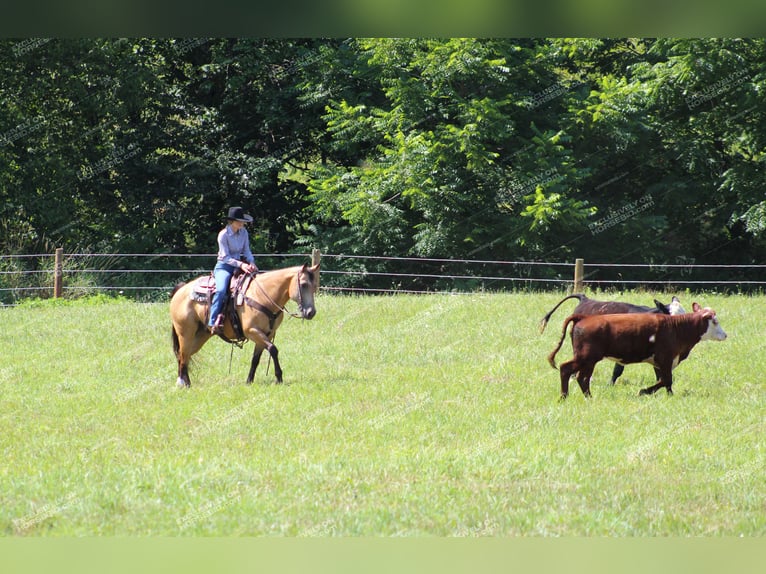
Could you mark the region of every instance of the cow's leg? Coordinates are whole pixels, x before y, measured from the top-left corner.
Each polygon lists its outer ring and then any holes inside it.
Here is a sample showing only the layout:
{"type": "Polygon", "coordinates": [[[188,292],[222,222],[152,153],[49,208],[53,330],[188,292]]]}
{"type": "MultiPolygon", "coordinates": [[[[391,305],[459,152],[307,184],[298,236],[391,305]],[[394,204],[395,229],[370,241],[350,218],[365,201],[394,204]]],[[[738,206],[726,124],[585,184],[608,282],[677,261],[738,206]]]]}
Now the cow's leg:
{"type": "Polygon", "coordinates": [[[666,385],[663,384],[665,383],[660,382],[656,384],[646,388],[640,390],[639,395],[646,395],[655,393],[658,389],[666,385]]]}
{"type": "Polygon", "coordinates": [[[258,365],[263,351],[265,348],[259,345],[255,345],[249,373],[246,382],[248,384],[252,384],[255,374],[258,365]]]}
{"type": "Polygon", "coordinates": [[[668,396],[673,394],[672,389],[672,369],[668,369],[666,377],[661,375],[661,379],[665,381],[666,381],[665,385],[668,396]]]}
{"type": "Polygon", "coordinates": [[[664,386],[669,394],[672,395],[672,368],[656,368],[659,378],[656,384],[641,390],[639,395],[643,395],[652,394],[664,386]]]}
{"type": "Polygon", "coordinates": [[[573,373],[578,371],[576,360],[573,360],[562,363],[560,367],[561,393],[561,399],[566,399],[568,395],[569,381],[573,373]]]}
{"type": "Polygon", "coordinates": [[[577,379],[579,385],[583,393],[587,397],[591,397],[590,389],[589,387],[590,383],[590,379],[592,375],[595,365],[588,364],[581,367],[578,374],[577,379]]]}
{"type": "Polygon", "coordinates": [[[611,384],[615,384],[618,378],[623,374],[624,370],[624,366],[616,362],[613,371],[611,382],[611,384]]]}

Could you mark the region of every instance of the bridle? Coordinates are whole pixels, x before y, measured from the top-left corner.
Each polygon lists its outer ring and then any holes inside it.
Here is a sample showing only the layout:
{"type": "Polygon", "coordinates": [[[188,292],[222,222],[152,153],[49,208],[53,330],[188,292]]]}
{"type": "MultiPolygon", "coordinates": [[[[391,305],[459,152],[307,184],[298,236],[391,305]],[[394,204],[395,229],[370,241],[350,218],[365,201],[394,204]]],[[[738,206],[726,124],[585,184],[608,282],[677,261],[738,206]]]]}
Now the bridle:
{"type": "MultiPolygon", "coordinates": [[[[256,272],[256,276],[254,278],[254,282],[261,292],[269,301],[272,304],[281,312],[294,318],[304,319],[303,315],[289,311],[286,307],[281,305],[274,300],[257,280],[257,274],[261,272],[256,272]]],[[[296,276],[298,285],[298,301],[299,309],[303,309],[303,303],[301,279],[305,270],[302,267],[296,276]]]]}

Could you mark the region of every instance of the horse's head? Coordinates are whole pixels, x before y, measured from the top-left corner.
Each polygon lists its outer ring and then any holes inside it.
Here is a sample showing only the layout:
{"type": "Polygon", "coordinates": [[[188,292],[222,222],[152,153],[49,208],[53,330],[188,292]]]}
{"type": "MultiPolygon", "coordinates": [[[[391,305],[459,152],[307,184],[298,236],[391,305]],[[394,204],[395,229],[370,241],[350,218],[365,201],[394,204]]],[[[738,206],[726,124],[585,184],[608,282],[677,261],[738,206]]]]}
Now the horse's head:
{"type": "Polygon", "coordinates": [[[298,271],[290,285],[289,297],[297,303],[302,318],[307,319],[311,319],[316,315],[316,310],[314,300],[314,295],[318,286],[319,271],[320,263],[310,267],[304,264],[298,271]]]}

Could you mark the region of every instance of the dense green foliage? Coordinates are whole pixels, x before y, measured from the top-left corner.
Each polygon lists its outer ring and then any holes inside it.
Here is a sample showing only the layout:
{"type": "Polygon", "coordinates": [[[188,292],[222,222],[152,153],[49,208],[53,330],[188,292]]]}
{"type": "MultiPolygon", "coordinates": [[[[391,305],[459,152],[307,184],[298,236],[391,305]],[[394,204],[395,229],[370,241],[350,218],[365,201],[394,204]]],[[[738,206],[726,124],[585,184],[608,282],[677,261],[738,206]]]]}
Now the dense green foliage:
{"type": "MultiPolygon", "coordinates": [[[[276,385],[264,359],[252,386],[244,385],[253,344],[235,352],[219,340],[210,340],[196,357],[190,390],[176,389],[176,365],[170,348],[168,304],[45,302],[0,310],[3,324],[24,326],[0,331],[0,453],[0,536],[462,536],[763,536],[766,532],[763,425],[765,402],[762,316],[766,313],[766,297],[704,297],[700,302],[715,308],[729,337],[725,342],[701,342],[674,372],[674,395],[637,396],[655,378],[649,365],[630,365],[616,386],[609,386],[612,365],[607,361],[596,366],[591,399],[585,400],[575,382],[568,400],[559,402],[559,374],[546,361],[571,302],[541,336],[537,322],[559,299],[562,293],[359,297],[320,295],[313,321],[286,320],[277,338],[286,384],[276,385]]],[[[568,340],[557,357],[563,361],[572,355],[568,340]]],[[[630,300],[651,303],[648,294],[631,293],[630,300]]],[[[687,308],[693,300],[681,294],[687,308]]]]}
{"type": "Polygon", "coordinates": [[[766,147],[766,39],[377,39],[5,39],[0,43],[0,250],[26,254],[61,245],[68,251],[210,253],[226,206],[240,203],[256,216],[252,246],[259,251],[296,251],[314,245],[332,253],[514,260],[570,260],[575,256],[592,261],[632,262],[761,263],[766,237],[763,158],[766,147]]]}

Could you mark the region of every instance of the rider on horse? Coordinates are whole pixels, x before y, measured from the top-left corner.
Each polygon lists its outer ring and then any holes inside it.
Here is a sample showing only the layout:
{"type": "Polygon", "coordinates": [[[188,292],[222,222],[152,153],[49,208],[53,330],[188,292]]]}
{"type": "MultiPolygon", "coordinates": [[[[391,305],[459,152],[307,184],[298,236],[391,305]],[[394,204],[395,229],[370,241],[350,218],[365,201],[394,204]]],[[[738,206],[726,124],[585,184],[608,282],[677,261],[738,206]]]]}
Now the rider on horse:
{"type": "Polygon", "coordinates": [[[217,262],[213,273],[215,278],[216,290],[212,300],[208,326],[212,334],[219,334],[223,331],[224,316],[222,312],[225,304],[232,276],[237,269],[241,269],[244,273],[252,273],[258,271],[249,243],[249,235],[244,225],[253,221],[252,216],[245,214],[243,208],[236,206],[229,209],[227,218],[228,222],[226,227],[220,231],[217,238],[218,244],[217,262]]]}

